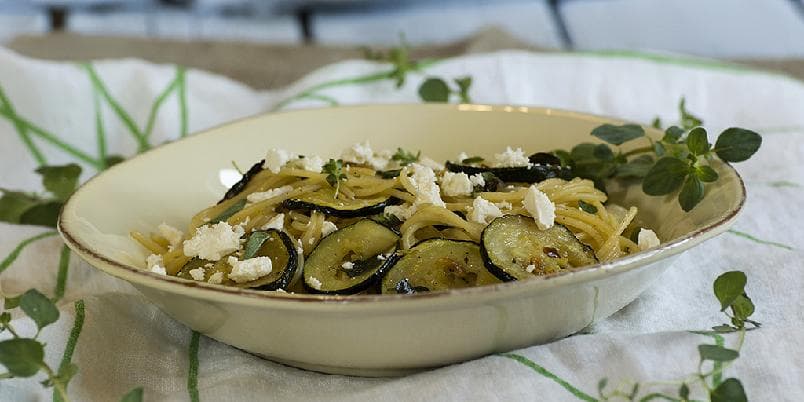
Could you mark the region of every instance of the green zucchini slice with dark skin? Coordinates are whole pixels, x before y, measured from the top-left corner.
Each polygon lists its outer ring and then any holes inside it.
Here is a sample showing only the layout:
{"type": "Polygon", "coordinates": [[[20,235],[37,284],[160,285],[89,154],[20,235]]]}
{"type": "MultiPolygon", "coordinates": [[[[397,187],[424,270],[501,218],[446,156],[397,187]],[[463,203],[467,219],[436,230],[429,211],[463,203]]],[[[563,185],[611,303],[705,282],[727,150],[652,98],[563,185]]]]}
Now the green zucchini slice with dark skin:
{"type": "Polygon", "coordinates": [[[479,246],[474,242],[444,239],[429,239],[419,243],[404,253],[386,273],[381,283],[381,293],[386,294],[407,294],[428,291],[432,291],[479,286],[502,282],[485,268],[479,246]]]}
{"type": "Polygon", "coordinates": [[[254,176],[262,171],[263,169],[264,160],[260,160],[260,161],[254,164],[241,178],[241,179],[230,188],[227,191],[222,199],[217,203],[219,204],[226,200],[234,197],[242,192],[254,176]]]}
{"type": "Polygon", "coordinates": [[[205,268],[205,281],[209,280],[210,276],[221,271],[227,279],[223,280],[222,285],[259,290],[270,290],[285,289],[290,283],[299,264],[299,258],[294,243],[286,233],[273,229],[268,230],[252,232],[247,239],[244,253],[239,259],[244,260],[257,257],[270,257],[272,264],[272,271],[267,275],[245,283],[237,283],[227,278],[233,267],[228,263],[228,257],[237,256],[236,253],[224,257],[220,260],[215,262],[194,258],[187,263],[176,276],[186,279],[193,279],[189,271],[200,267],[205,268]]]}
{"type": "Polygon", "coordinates": [[[560,165],[546,164],[531,164],[530,166],[512,167],[492,167],[468,165],[459,164],[447,161],[445,166],[448,171],[455,172],[461,172],[471,176],[472,175],[489,172],[504,182],[513,182],[536,183],[550,178],[565,177],[564,169],[560,165]]]}
{"type": "Polygon", "coordinates": [[[303,270],[304,285],[307,290],[314,293],[337,294],[351,294],[359,292],[373,285],[393,262],[392,256],[396,249],[399,236],[395,231],[370,219],[364,219],[336,231],[323,238],[312,252],[306,259],[303,270]]]}
{"type": "Polygon", "coordinates": [[[283,202],[282,206],[289,210],[297,210],[306,212],[314,210],[329,216],[344,218],[362,217],[381,214],[386,206],[395,205],[400,201],[393,197],[378,197],[367,199],[344,200],[335,198],[334,189],[323,189],[302,196],[298,198],[288,199],[283,202]]]}
{"type": "Polygon", "coordinates": [[[580,242],[569,229],[559,223],[546,230],[540,230],[532,217],[520,215],[507,215],[494,219],[484,230],[481,237],[481,250],[485,264],[489,271],[502,280],[507,281],[528,279],[537,276],[558,272],[562,270],[594,264],[598,261],[591,247],[580,242]]]}

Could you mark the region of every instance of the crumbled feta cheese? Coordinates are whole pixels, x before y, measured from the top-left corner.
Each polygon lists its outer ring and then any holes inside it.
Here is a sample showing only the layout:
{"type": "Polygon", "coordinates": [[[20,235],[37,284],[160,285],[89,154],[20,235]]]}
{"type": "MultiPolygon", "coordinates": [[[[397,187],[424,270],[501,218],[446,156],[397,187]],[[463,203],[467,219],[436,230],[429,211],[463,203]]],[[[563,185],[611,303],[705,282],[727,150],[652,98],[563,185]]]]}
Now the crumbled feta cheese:
{"type": "Polygon", "coordinates": [[[375,170],[383,170],[387,169],[392,158],[393,152],[389,150],[383,150],[376,153],[368,160],[369,165],[375,170]]]}
{"type": "Polygon", "coordinates": [[[512,167],[527,166],[530,164],[528,158],[524,153],[524,151],[520,148],[512,149],[509,145],[504,152],[499,154],[494,154],[495,164],[496,167],[512,167]]]}
{"type": "Polygon", "coordinates": [[[178,246],[182,241],[184,235],[182,231],[175,228],[163,222],[164,223],[159,224],[157,228],[161,236],[168,240],[171,248],[178,246]]]}
{"type": "Polygon", "coordinates": [[[644,250],[658,246],[661,243],[655,232],[649,229],[641,228],[638,234],[638,246],[640,250],[644,250]]]}
{"type": "Polygon", "coordinates": [[[503,215],[499,208],[494,204],[479,196],[474,199],[470,216],[470,220],[478,223],[487,224],[492,219],[503,216],[503,215]]]}
{"type": "Polygon", "coordinates": [[[440,198],[440,189],[436,182],[435,174],[432,168],[418,164],[412,164],[413,172],[411,179],[416,190],[416,198],[413,205],[430,204],[444,207],[445,205],[444,201],[440,198]]]}
{"type": "Polygon", "coordinates": [[[193,269],[189,271],[189,273],[192,278],[197,281],[203,281],[205,277],[205,271],[203,267],[193,269]]]}
{"type": "Polygon", "coordinates": [[[462,163],[462,161],[469,158],[469,156],[468,154],[464,152],[460,152],[457,157],[456,162],[458,163],[462,163]]]}
{"type": "Polygon", "coordinates": [[[446,196],[455,196],[470,195],[473,190],[473,185],[468,175],[464,173],[455,173],[446,171],[441,178],[441,189],[446,196]]]}
{"type": "Polygon", "coordinates": [[[263,167],[269,170],[273,173],[278,173],[283,166],[289,161],[296,158],[296,155],[283,149],[272,148],[267,151],[264,161],[263,167]]]}
{"type": "Polygon", "coordinates": [[[310,277],[309,281],[309,285],[314,289],[319,290],[321,289],[322,284],[318,279],[314,277],[310,277]]]}
{"type": "Polygon", "coordinates": [[[257,257],[244,260],[238,260],[235,256],[231,256],[226,260],[232,267],[232,269],[228,276],[229,278],[237,283],[243,283],[252,281],[269,274],[272,272],[272,262],[270,257],[257,257]]]}
{"type": "Polygon", "coordinates": [[[418,162],[418,164],[422,165],[429,168],[433,170],[439,171],[444,170],[444,165],[430,158],[426,157],[422,157],[418,162]]]}
{"type": "Polygon", "coordinates": [[[149,269],[155,266],[162,266],[163,264],[163,258],[161,255],[155,254],[150,254],[146,259],[146,264],[149,269]]]}
{"type": "Polygon", "coordinates": [[[472,184],[472,185],[482,187],[486,185],[485,180],[482,175],[482,174],[478,173],[469,177],[469,179],[472,184]]]}
{"type": "Polygon", "coordinates": [[[364,141],[366,142],[354,144],[351,148],[344,150],[341,155],[341,159],[345,162],[350,162],[354,163],[359,164],[369,163],[370,159],[375,155],[368,141],[364,141]]]}
{"type": "Polygon", "coordinates": [[[246,198],[249,203],[256,203],[262,201],[279,196],[293,190],[292,186],[287,185],[281,187],[270,189],[266,191],[262,192],[257,192],[248,194],[246,198]]]}
{"type": "Polygon", "coordinates": [[[215,272],[208,278],[207,282],[211,284],[221,284],[223,280],[223,272],[215,272]]]}
{"type": "Polygon", "coordinates": [[[539,190],[535,185],[531,185],[528,190],[523,200],[523,205],[528,212],[534,219],[539,229],[544,230],[551,228],[554,224],[555,216],[555,204],[548,198],[546,194],[539,190]]]}
{"type": "Polygon", "coordinates": [[[512,204],[508,202],[504,201],[503,202],[495,203],[496,206],[502,210],[503,209],[509,209],[509,210],[513,208],[512,204]]]}
{"type": "Polygon", "coordinates": [[[324,221],[322,227],[322,237],[324,237],[330,234],[338,229],[336,225],[331,222],[327,221],[324,221]]]}
{"type": "Polygon", "coordinates": [[[534,264],[531,264],[526,267],[526,271],[529,273],[532,273],[535,269],[536,268],[534,264]]]}
{"type": "Polygon", "coordinates": [[[309,155],[305,157],[298,160],[298,165],[304,170],[315,172],[321,172],[325,163],[321,157],[317,155],[309,155]]]}
{"type": "Polygon", "coordinates": [[[274,229],[281,231],[284,227],[284,219],[285,215],[281,212],[272,218],[264,225],[259,229],[263,230],[274,229]]]}
{"type": "Polygon", "coordinates": [[[354,267],[354,263],[349,261],[342,263],[341,267],[346,270],[350,270],[354,267]]]}
{"type": "Polygon", "coordinates": [[[197,228],[195,234],[191,239],[184,241],[183,246],[183,250],[186,257],[197,257],[212,261],[218,261],[225,255],[237,250],[240,245],[240,238],[244,235],[244,230],[242,226],[237,225],[233,227],[226,222],[220,222],[213,225],[205,225],[197,228]]]}
{"type": "Polygon", "coordinates": [[[164,267],[157,265],[150,268],[150,272],[162,275],[167,275],[166,269],[164,267]]]}

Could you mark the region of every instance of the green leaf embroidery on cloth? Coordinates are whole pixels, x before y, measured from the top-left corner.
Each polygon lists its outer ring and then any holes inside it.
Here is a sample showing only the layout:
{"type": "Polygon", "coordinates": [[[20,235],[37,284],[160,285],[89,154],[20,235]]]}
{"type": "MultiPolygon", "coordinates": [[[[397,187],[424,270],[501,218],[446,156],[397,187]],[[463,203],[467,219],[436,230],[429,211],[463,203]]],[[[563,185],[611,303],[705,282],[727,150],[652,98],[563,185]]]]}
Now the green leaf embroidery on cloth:
{"type": "Polygon", "coordinates": [[[200,339],[200,333],[196,331],[193,331],[191,337],[188,352],[188,361],[189,359],[188,369],[187,386],[188,392],[191,402],[199,402],[198,379],[199,359],[198,354],[200,339]]]}
{"type": "Polygon", "coordinates": [[[729,229],[727,232],[743,238],[747,239],[756,243],[772,246],[788,250],[794,250],[794,247],[782,243],[760,239],[748,233],[732,229],[729,229]]]}
{"type": "Polygon", "coordinates": [[[504,353],[498,355],[500,356],[508,358],[518,362],[531,369],[537,373],[555,382],[582,401],[596,402],[598,400],[590,395],[589,395],[572,385],[570,383],[524,356],[514,353],[504,353]]]}
{"type": "MultiPolygon", "coordinates": [[[[61,372],[72,364],[72,358],[80,335],[83,328],[85,317],[85,305],[83,300],[78,300],[74,303],[75,317],[73,326],[67,340],[62,358],[59,367],[58,371],[61,372]]],[[[55,389],[52,398],[53,402],[62,402],[61,397],[55,389]]],[[[69,380],[64,383],[65,391],[69,383],[69,380]]]]}
{"type": "Polygon", "coordinates": [[[24,240],[15,247],[12,251],[0,264],[0,274],[11,265],[18,257],[24,248],[36,241],[41,239],[58,235],[58,232],[54,231],[49,231],[42,233],[24,240]]]}

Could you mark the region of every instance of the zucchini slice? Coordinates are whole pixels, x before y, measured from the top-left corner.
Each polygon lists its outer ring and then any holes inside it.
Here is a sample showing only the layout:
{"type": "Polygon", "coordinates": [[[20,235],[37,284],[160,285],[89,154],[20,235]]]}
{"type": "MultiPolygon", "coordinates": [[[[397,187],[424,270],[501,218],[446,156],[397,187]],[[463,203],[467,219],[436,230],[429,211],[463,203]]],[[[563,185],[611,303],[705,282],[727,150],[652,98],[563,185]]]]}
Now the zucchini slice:
{"type": "Polygon", "coordinates": [[[385,226],[369,219],[364,219],[338,230],[322,239],[305,261],[303,272],[305,289],[311,292],[333,294],[349,294],[356,293],[372,285],[394,261],[390,257],[396,249],[399,237],[397,233],[385,226]]]}
{"type": "Polygon", "coordinates": [[[273,229],[265,231],[255,231],[248,236],[243,254],[239,259],[244,260],[257,257],[270,257],[272,264],[272,269],[269,274],[251,281],[243,283],[237,283],[227,278],[233,267],[228,262],[228,256],[237,256],[235,252],[216,262],[193,258],[180,270],[177,276],[186,279],[193,279],[189,271],[200,267],[204,269],[204,281],[208,281],[210,277],[218,272],[222,273],[223,279],[221,284],[243,288],[250,288],[258,290],[270,290],[285,289],[290,283],[299,264],[299,258],[294,244],[286,233],[273,229]]]}
{"type": "Polygon", "coordinates": [[[256,174],[260,173],[263,169],[264,160],[260,160],[260,161],[251,166],[247,172],[241,177],[241,179],[230,188],[227,191],[222,199],[217,203],[219,204],[226,200],[234,197],[243,191],[250,181],[256,174]]]}
{"type": "Polygon", "coordinates": [[[571,268],[594,264],[598,261],[591,247],[580,242],[569,229],[562,225],[556,224],[548,230],[539,230],[533,218],[521,215],[507,215],[494,219],[484,230],[481,237],[481,249],[486,266],[489,271],[504,281],[521,280],[552,273],[571,268]]]}
{"type": "Polygon", "coordinates": [[[485,268],[481,254],[480,247],[475,243],[468,241],[441,239],[430,239],[421,242],[406,252],[388,271],[382,281],[381,290],[383,294],[402,294],[479,286],[501,282],[485,268]]]}
{"type": "Polygon", "coordinates": [[[288,199],[283,202],[283,207],[290,210],[310,211],[315,210],[330,216],[345,218],[360,217],[381,214],[386,206],[398,204],[398,199],[391,197],[379,197],[366,199],[344,200],[335,198],[334,190],[330,188],[325,188],[318,191],[313,192],[294,199],[288,199]]]}
{"type": "Polygon", "coordinates": [[[559,165],[534,164],[530,166],[514,167],[498,167],[494,168],[490,167],[465,165],[455,163],[446,161],[446,169],[452,172],[461,172],[470,175],[481,173],[490,172],[504,182],[515,182],[536,183],[550,178],[561,177],[565,177],[564,169],[559,165]]]}

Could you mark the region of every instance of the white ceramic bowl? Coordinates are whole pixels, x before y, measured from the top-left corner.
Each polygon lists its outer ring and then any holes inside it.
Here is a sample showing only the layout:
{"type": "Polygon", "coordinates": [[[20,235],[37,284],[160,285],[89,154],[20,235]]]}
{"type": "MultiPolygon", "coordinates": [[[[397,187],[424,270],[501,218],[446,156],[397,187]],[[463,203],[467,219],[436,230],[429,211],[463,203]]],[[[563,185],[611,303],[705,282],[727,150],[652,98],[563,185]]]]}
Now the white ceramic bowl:
{"type": "Polygon", "coordinates": [[[251,166],[270,146],[334,157],[351,144],[368,139],[376,149],[391,148],[422,149],[437,161],[452,158],[460,151],[487,156],[509,145],[521,146],[529,152],[565,148],[594,139],[588,133],[599,124],[621,122],[591,115],[541,108],[471,105],[389,105],[348,107],[267,114],[236,121],[152,150],[109,169],[82,186],[65,205],[58,226],[69,247],[95,267],[131,283],[167,314],[208,336],[275,361],[323,372],[373,376],[396,375],[562,338],[608,316],[630,303],[668,267],[678,254],[728,229],[744,202],[745,190],[737,173],[727,164],[716,166],[721,180],[709,186],[706,199],[690,213],[681,212],[674,197],[648,197],[636,186],[611,191],[612,201],[640,207],[639,218],[650,224],[664,242],[660,247],[613,261],[546,278],[452,291],[405,295],[319,296],[242,290],[152,274],[143,270],[145,253],[128,235],[130,230],[149,231],[163,221],[184,228],[194,213],[218,200],[225,190],[219,179],[219,171],[231,168],[233,159],[241,166],[251,166]]]}

